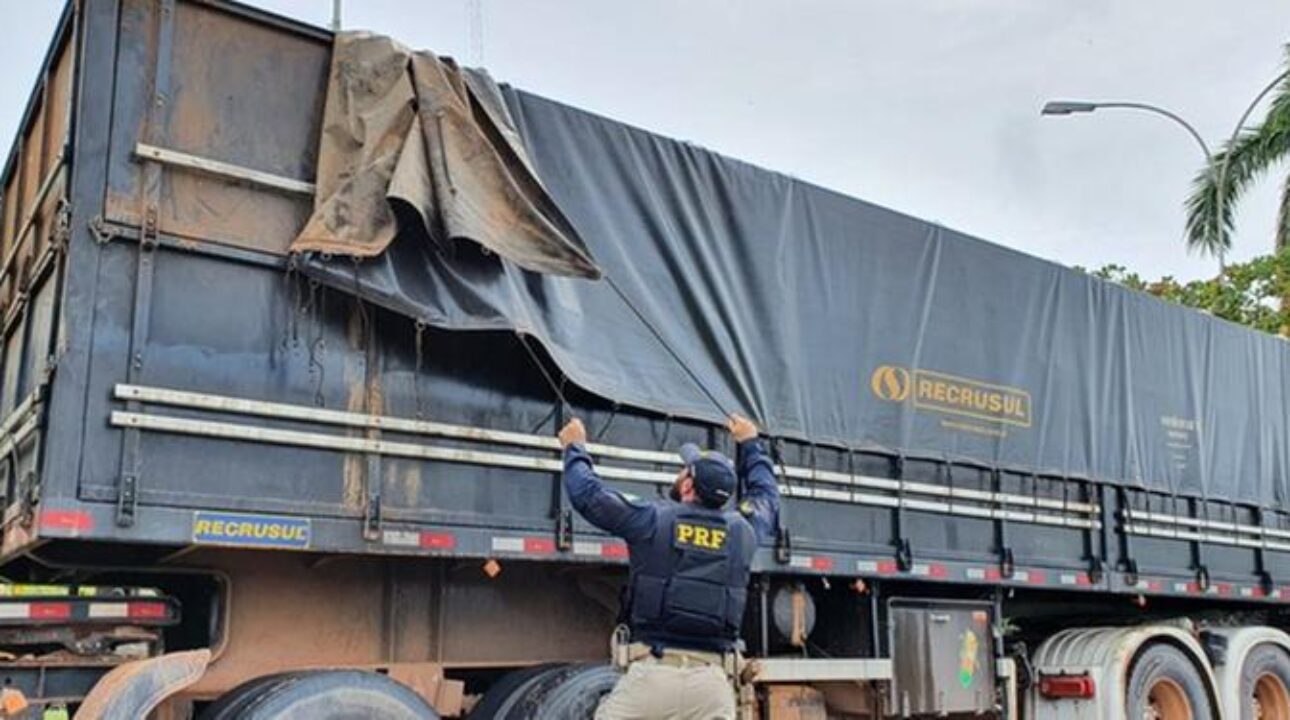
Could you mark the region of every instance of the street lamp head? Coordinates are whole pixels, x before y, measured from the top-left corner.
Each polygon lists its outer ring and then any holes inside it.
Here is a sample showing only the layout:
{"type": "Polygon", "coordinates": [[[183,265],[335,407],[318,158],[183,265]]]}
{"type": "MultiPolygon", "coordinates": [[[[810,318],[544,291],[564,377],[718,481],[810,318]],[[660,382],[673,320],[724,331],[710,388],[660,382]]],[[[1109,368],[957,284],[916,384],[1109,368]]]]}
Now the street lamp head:
{"type": "Polygon", "coordinates": [[[1068,115],[1076,113],[1087,113],[1095,110],[1099,107],[1098,103],[1077,101],[1050,101],[1045,104],[1041,110],[1041,115],[1068,115]]]}

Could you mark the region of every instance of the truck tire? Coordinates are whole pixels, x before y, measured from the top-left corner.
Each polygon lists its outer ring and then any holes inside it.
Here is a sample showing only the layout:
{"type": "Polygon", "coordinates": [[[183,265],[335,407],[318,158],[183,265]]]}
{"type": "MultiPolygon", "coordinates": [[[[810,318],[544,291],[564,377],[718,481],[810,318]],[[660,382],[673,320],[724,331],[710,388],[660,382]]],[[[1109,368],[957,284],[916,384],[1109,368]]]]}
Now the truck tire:
{"type": "Polygon", "coordinates": [[[550,672],[558,670],[563,666],[547,664],[519,669],[506,674],[492,685],[468,715],[466,720],[491,720],[502,717],[517,700],[524,695],[530,685],[540,677],[550,672]]]}
{"type": "Polygon", "coordinates": [[[1256,647],[1248,653],[1241,669],[1240,684],[1240,720],[1290,720],[1290,655],[1280,647],[1269,643],[1256,647]]]}
{"type": "Polygon", "coordinates": [[[288,678],[293,677],[300,673],[282,673],[264,676],[247,681],[222,695],[201,713],[199,720],[235,720],[242,709],[262,691],[288,678]]]}
{"type": "Polygon", "coordinates": [[[346,670],[291,673],[253,680],[233,690],[203,714],[203,720],[288,720],[294,718],[309,718],[313,720],[438,720],[439,716],[421,697],[402,684],[376,673],[346,670]]]}
{"type": "Polygon", "coordinates": [[[1211,706],[1210,697],[1203,678],[1186,654],[1174,646],[1166,644],[1156,644],[1150,646],[1139,655],[1131,668],[1126,701],[1126,717],[1134,718],[1153,717],[1159,720],[1178,720],[1214,717],[1211,706]]]}
{"type": "Polygon", "coordinates": [[[591,720],[602,698],[611,691],[621,674],[609,665],[570,665],[539,675],[524,691],[498,720],[543,720],[547,718],[558,718],[570,720],[591,720]]]}

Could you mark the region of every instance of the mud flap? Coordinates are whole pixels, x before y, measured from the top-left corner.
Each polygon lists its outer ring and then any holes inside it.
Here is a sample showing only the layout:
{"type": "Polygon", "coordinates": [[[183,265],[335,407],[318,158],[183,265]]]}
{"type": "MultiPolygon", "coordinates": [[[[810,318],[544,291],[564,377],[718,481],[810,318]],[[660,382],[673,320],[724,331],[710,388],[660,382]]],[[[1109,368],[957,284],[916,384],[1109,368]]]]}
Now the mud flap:
{"type": "Polygon", "coordinates": [[[92,689],[75,715],[73,720],[111,720],[146,717],[150,711],[168,697],[197,681],[203,676],[211,657],[210,650],[203,649],[169,654],[150,659],[126,663],[106,674],[92,689]]]}

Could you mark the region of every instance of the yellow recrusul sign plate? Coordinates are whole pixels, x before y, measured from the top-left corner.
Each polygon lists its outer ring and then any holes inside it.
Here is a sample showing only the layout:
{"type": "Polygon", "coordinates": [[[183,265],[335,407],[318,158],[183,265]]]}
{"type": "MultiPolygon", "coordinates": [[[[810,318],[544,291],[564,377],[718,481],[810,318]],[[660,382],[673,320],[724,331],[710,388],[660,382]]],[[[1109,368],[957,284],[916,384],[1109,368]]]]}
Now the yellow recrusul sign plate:
{"type": "Polygon", "coordinates": [[[205,511],[194,512],[192,539],[194,543],[201,544],[304,549],[311,545],[311,521],[307,518],[284,516],[205,511]]]}

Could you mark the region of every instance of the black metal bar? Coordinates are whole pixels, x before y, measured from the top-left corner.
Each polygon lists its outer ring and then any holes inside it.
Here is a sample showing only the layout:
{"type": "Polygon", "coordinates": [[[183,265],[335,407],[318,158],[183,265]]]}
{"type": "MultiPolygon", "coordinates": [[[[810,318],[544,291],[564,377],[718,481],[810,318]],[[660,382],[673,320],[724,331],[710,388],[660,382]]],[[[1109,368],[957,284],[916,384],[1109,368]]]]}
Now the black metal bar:
{"type": "Polygon", "coordinates": [[[900,570],[907,571],[912,568],[913,562],[912,546],[909,539],[904,536],[904,510],[905,498],[904,485],[905,459],[903,455],[897,455],[892,457],[892,476],[899,481],[897,492],[897,503],[893,511],[893,541],[897,565],[900,570]]]}
{"type": "MultiPolygon", "coordinates": [[[[1266,559],[1266,549],[1261,545],[1255,549],[1254,555],[1256,575],[1259,577],[1260,587],[1265,595],[1271,595],[1275,587],[1276,582],[1269,569],[1266,559]]],[[[1253,506],[1252,510],[1255,523],[1260,531],[1260,542],[1267,537],[1263,532],[1265,528],[1265,512],[1261,507],[1253,506]]]]}
{"type": "MultiPolygon", "coordinates": [[[[1198,538],[1190,541],[1192,564],[1199,588],[1203,591],[1208,590],[1210,583],[1210,573],[1206,563],[1204,541],[1198,538]]],[[[1194,519],[1207,519],[1207,510],[1201,506],[1204,501],[1194,498],[1187,498],[1187,504],[1189,516],[1194,519]]],[[[1202,526],[1197,532],[1198,536],[1203,535],[1209,529],[1202,526]]]]}
{"type": "MultiPolygon", "coordinates": [[[[1012,578],[1015,572],[1015,556],[1010,542],[1006,512],[1000,512],[995,520],[996,541],[999,560],[1000,573],[1003,578],[1012,578]]],[[[1003,493],[1002,473],[997,469],[991,471],[991,490],[998,495],[1003,493]]],[[[998,503],[991,503],[992,510],[997,507],[998,503]]]]}
{"type": "MultiPolygon", "coordinates": [[[[1130,585],[1136,584],[1138,579],[1138,565],[1133,550],[1132,537],[1127,528],[1131,506],[1129,490],[1122,487],[1116,487],[1117,508],[1115,514],[1110,516],[1118,530],[1120,550],[1117,566],[1125,575],[1125,582],[1130,585]]],[[[1108,502],[1103,504],[1104,526],[1107,526],[1106,519],[1110,510],[1108,502]]]]}

